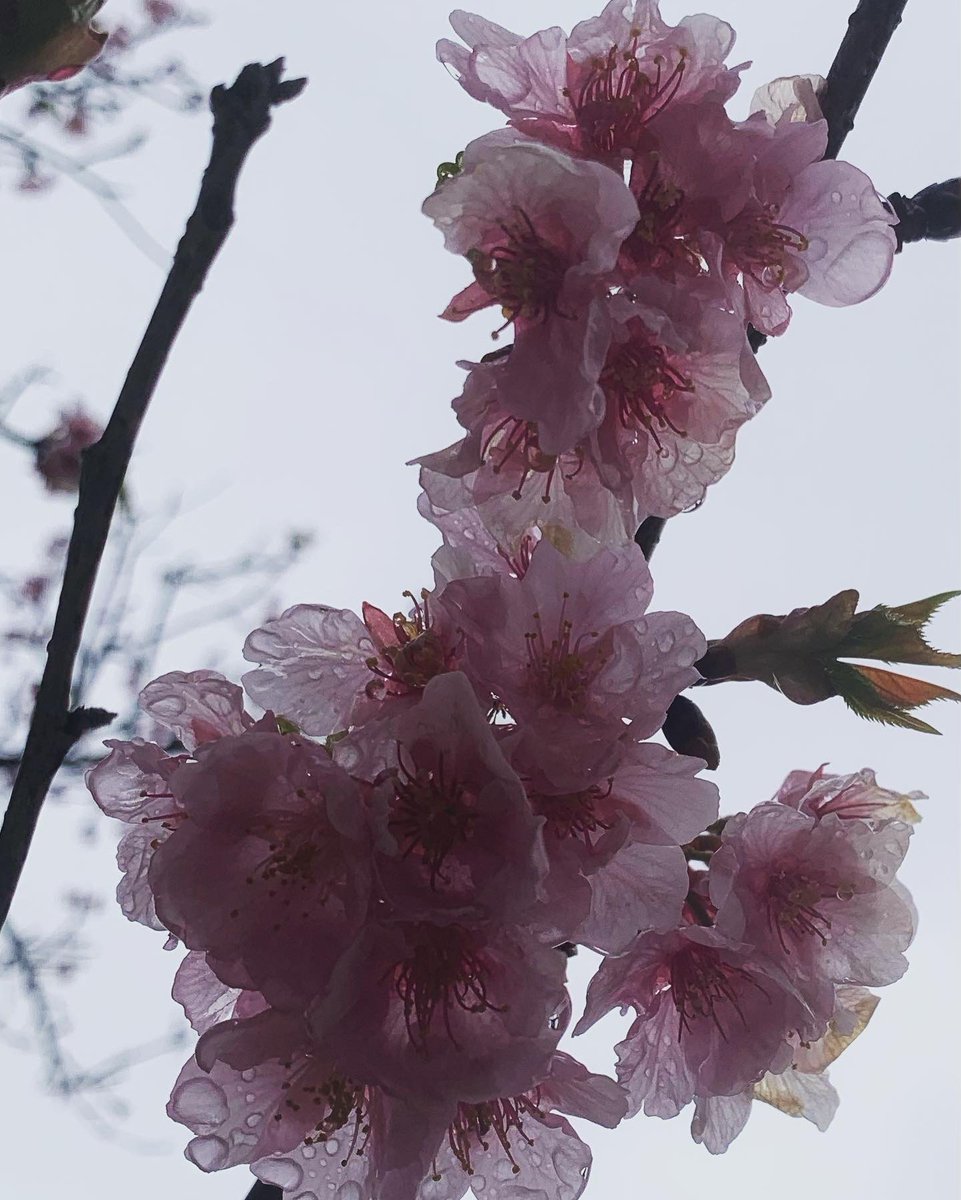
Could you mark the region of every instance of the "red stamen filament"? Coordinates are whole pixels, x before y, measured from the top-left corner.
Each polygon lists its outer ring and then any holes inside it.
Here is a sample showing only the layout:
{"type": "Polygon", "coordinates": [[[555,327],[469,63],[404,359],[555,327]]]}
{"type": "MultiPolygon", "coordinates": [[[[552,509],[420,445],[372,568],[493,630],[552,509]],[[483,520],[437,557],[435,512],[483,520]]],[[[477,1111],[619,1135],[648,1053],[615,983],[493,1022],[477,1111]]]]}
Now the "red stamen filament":
{"type": "Polygon", "coordinates": [[[409,769],[401,758],[395,782],[395,798],[388,824],[390,830],[402,844],[404,859],[417,851],[429,873],[431,888],[436,889],[438,881],[447,882],[442,868],[448,856],[455,848],[469,839],[476,816],[464,787],[455,781],[445,778],[444,759],[440,754],[436,768],[409,769]]]}
{"type": "Polygon", "coordinates": [[[635,34],[634,39],[626,50],[613,45],[606,56],[597,58],[576,99],[572,102],[578,126],[590,147],[600,154],[614,155],[635,149],[646,124],[670,103],[680,87],[686,67],[686,55],[682,49],[676,66],[665,76],[663,58],[657,57],[655,77],[652,81],[642,70],[637,57],[639,34],[635,34]]]}
{"type": "Polygon", "coordinates": [[[573,623],[566,618],[566,606],[570,596],[566,591],[563,595],[557,635],[549,642],[545,638],[539,612],[532,615],[536,631],[524,634],[527,647],[527,667],[533,690],[560,708],[576,710],[583,704],[588,688],[607,658],[606,647],[599,642],[585,648],[585,643],[590,639],[599,639],[599,633],[595,630],[573,639],[573,623]]]}
{"type": "MultiPolygon", "coordinates": [[[[475,1141],[485,1152],[490,1149],[492,1133],[504,1150],[514,1175],[519,1174],[520,1168],[512,1154],[511,1137],[519,1138],[528,1146],[534,1146],[534,1139],[525,1132],[523,1125],[525,1117],[539,1119],[544,1115],[539,1106],[539,1092],[535,1092],[510,1099],[501,1099],[474,1105],[460,1104],[456,1120],[448,1128],[448,1142],[454,1155],[466,1174],[473,1175],[472,1152],[475,1141]]],[[[437,1182],[440,1178],[435,1167],[432,1178],[437,1182]]]]}
{"type": "Polygon", "coordinates": [[[451,1009],[456,1007],[468,1013],[501,1012],[506,1010],[490,1001],[487,992],[487,966],[472,945],[470,935],[459,926],[435,927],[423,926],[419,941],[410,957],[393,966],[395,991],[403,1003],[406,1028],[412,1044],[425,1052],[436,1008],[442,1008],[445,1031],[456,1047],[457,1042],[451,1026],[451,1009]]]}
{"type": "Polygon", "coordinates": [[[561,315],[557,303],[569,264],[562,254],[541,237],[528,216],[520,209],[516,209],[518,219],[512,224],[503,221],[500,226],[506,240],[488,251],[470,250],[467,255],[477,281],[504,310],[505,323],[501,330],[518,318],[533,322],[543,321],[552,315],[561,315]]]}
{"type": "Polygon", "coordinates": [[[766,212],[741,214],[728,236],[728,248],[745,275],[749,275],[761,287],[769,289],[783,285],[786,277],[786,257],[788,252],[802,253],[809,248],[808,239],[798,231],[788,226],[776,223],[773,218],[777,210],[773,207],[766,212]]]}
{"type": "Polygon", "coordinates": [[[760,984],[745,970],[720,960],[710,948],[694,945],[675,954],[670,963],[670,979],[671,997],[678,1015],[678,1040],[699,1019],[710,1018],[725,1041],[726,1034],[716,1010],[718,1003],[726,1002],[733,1008],[746,1029],[747,1023],[739,1002],[737,984],[745,983],[766,994],[760,984]]]}

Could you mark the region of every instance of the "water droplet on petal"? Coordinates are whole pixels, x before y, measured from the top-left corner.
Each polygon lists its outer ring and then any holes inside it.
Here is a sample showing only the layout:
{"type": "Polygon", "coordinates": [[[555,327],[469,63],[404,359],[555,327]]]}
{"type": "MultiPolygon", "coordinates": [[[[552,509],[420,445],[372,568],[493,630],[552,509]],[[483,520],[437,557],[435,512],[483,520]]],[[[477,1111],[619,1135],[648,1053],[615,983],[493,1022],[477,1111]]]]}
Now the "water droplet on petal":
{"type": "Polygon", "coordinates": [[[256,1070],[252,1068],[242,1071],[241,1078],[244,1082],[249,1083],[253,1081],[256,1076],[256,1070]]]}
{"type": "Polygon", "coordinates": [[[339,1150],[339,1142],[335,1139],[330,1139],[325,1144],[324,1150],[328,1155],[333,1156],[337,1154],[339,1150]]]}
{"type": "Polygon", "coordinates": [[[359,1183],[354,1180],[348,1180],[340,1186],[336,1194],[338,1200],[363,1200],[363,1191],[359,1183]]]}
{"type": "Polygon", "coordinates": [[[221,1138],[214,1136],[195,1137],[186,1147],[186,1157],[202,1170],[207,1172],[216,1170],[224,1164],[228,1156],[228,1143],[221,1138]]]}
{"type": "Polygon", "coordinates": [[[267,1159],[262,1161],[257,1165],[256,1174],[262,1181],[285,1190],[292,1190],[302,1184],[303,1172],[296,1162],[289,1159],[267,1159]]]}
{"type": "Polygon", "coordinates": [[[171,1098],[171,1114],[179,1121],[191,1127],[201,1129],[213,1129],[227,1119],[229,1111],[225,1094],[219,1086],[209,1079],[196,1078],[188,1080],[175,1090],[171,1098]]]}
{"type": "Polygon", "coordinates": [[[261,1123],[264,1115],[258,1112],[252,1112],[246,1117],[245,1122],[248,1128],[254,1128],[261,1123]]]}
{"type": "Polygon", "coordinates": [[[314,1146],[306,1144],[300,1152],[302,1157],[308,1160],[314,1158],[316,1154],[316,1150],[314,1146]]]}

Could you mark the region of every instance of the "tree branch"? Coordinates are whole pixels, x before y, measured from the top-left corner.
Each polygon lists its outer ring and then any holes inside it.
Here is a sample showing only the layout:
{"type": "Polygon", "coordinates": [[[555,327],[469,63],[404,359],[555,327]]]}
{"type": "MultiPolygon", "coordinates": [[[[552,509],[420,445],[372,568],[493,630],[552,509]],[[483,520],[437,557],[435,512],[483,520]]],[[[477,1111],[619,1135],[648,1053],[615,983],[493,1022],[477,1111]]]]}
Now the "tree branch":
{"type": "Polygon", "coordinates": [[[828,73],[823,93],[819,98],[821,109],[828,123],[828,142],[824,158],[836,158],[844,141],[853,128],[856,115],[893,34],[900,22],[908,0],[861,0],[849,20],[848,29],[828,73]]]}
{"type": "Polygon", "coordinates": [[[210,101],[214,119],[212,149],[195,210],[190,217],[163,290],[102,438],[84,453],[78,502],[54,627],[23,756],[0,834],[0,927],[7,917],[46,794],[58,769],[79,737],[113,719],[101,710],[70,709],[71,680],[95,580],[136,437],[178,333],[233,225],[235,194],[239,175],[250,150],[270,126],[272,107],[299,95],[306,80],[282,81],[283,60],[268,65],[247,65],[231,88],[215,87],[210,101]]]}
{"type": "Polygon", "coordinates": [[[283,1200],[283,1194],[281,1189],[273,1185],[270,1185],[258,1180],[253,1186],[247,1196],[245,1200],[283,1200]]]}
{"type": "Polygon", "coordinates": [[[907,243],[925,240],[945,241],[961,236],[961,179],[955,178],[941,183],[929,185],[910,199],[895,191],[887,199],[899,221],[895,229],[898,240],[898,251],[907,243]]]}

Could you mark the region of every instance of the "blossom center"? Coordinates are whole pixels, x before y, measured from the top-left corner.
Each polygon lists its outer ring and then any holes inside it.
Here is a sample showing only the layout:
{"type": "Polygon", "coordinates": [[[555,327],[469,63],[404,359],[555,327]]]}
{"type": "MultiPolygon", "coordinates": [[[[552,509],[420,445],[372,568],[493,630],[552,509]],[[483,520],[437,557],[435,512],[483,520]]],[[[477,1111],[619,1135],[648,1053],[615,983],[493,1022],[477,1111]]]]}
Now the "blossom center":
{"type": "MultiPolygon", "coordinates": [[[[544,478],[541,500],[547,504],[550,500],[552,487],[559,469],[560,458],[545,453],[540,449],[536,424],[508,416],[498,423],[485,441],[483,448],[483,456],[492,461],[494,474],[500,474],[509,464],[520,473],[520,478],[511,495],[516,501],[521,499],[523,489],[528,479],[537,473],[544,478]]],[[[573,471],[564,478],[573,478],[579,471],[583,463],[583,452],[576,450],[567,456],[573,460],[573,471]]]]}
{"type": "MultiPolygon", "coordinates": [[[[369,682],[365,690],[372,699],[385,692],[392,695],[421,691],[432,678],[449,670],[454,656],[446,647],[432,626],[428,589],[421,589],[419,600],[410,590],[402,594],[414,604],[412,614],[395,613],[391,619],[393,644],[382,644],[378,655],[366,659],[366,665],[377,678],[369,682]]],[[[386,614],[379,614],[386,623],[386,614]]]]}
{"type": "Polygon", "coordinates": [[[592,59],[585,79],[575,97],[569,93],[578,128],[587,146],[597,154],[607,156],[631,153],[636,148],[647,123],[670,102],[680,86],[686,66],[685,50],[681,49],[678,63],[668,72],[663,56],[654,58],[654,77],[648,77],[638,60],[639,30],[627,48],[612,46],[606,55],[592,59]]]}
{"type": "Polygon", "coordinates": [[[830,935],[831,921],[823,915],[818,906],[827,898],[847,895],[846,890],[827,887],[822,883],[792,872],[782,870],[774,873],[768,882],[768,910],[770,922],[785,953],[791,954],[787,939],[803,940],[815,937],[825,946],[830,935]]]}
{"type": "Polygon", "coordinates": [[[728,236],[729,251],[741,269],[763,288],[769,289],[784,286],[789,252],[802,253],[808,249],[808,239],[798,231],[775,221],[776,208],[770,207],[767,211],[742,213],[733,224],[728,236]]]}
{"type": "Polygon", "coordinates": [[[404,858],[416,853],[428,871],[432,888],[436,888],[438,881],[445,881],[443,866],[450,853],[469,838],[476,816],[471,797],[463,785],[446,776],[442,754],[435,768],[417,768],[411,771],[401,762],[395,781],[395,796],[387,826],[402,845],[404,858]]]}
{"type": "Polygon", "coordinates": [[[572,623],[566,616],[566,607],[571,594],[563,592],[556,634],[549,638],[545,635],[540,612],[532,613],[535,629],[524,634],[527,650],[527,670],[531,689],[556,707],[570,711],[576,711],[583,707],[590,686],[608,657],[606,642],[596,630],[574,637],[572,623]]]}
{"type": "Polygon", "coordinates": [[[470,250],[467,255],[478,283],[503,309],[507,324],[519,318],[532,322],[544,321],[549,315],[558,313],[558,301],[568,267],[565,257],[539,234],[527,214],[518,208],[514,222],[502,222],[500,226],[505,240],[488,251],[470,250]]]}
{"type": "MultiPolygon", "coordinates": [[[[539,1106],[539,1093],[535,1091],[515,1098],[494,1100],[478,1104],[460,1104],[456,1118],[448,1129],[448,1142],[454,1155],[466,1174],[474,1175],[472,1153],[476,1145],[487,1152],[494,1138],[500,1144],[510,1164],[512,1174],[519,1174],[520,1170],[512,1151],[512,1138],[529,1146],[534,1146],[534,1139],[526,1133],[523,1127],[525,1118],[539,1119],[543,1114],[539,1106]]],[[[440,1178],[435,1169],[433,1176],[435,1183],[440,1178]]]]}
{"type": "Polygon", "coordinates": [[[654,342],[641,322],[636,319],[629,323],[630,338],[612,347],[600,376],[600,383],[606,399],[623,427],[627,429],[641,427],[652,436],[659,449],[661,444],[658,432],[668,428],[681,437],[685,434],[671,411],[681,394],[689,394],[695,391],[693,381],[671,362],[665,349],[654,342]]]}
{"type": "Polygon", "coordinates": [[[535,793],[529,797],[536,813],[545,817],[549,830],[560,840],[574,838],[580,840],[589,848],[593,848],[595,841],[603,832],[612,828],[613,822],[604,820],[597,811],[596,804],[610,795],[613,784],[611,779],[605,788],[595,785],[581,792],[558,795],[535,793]]]}
{"type": "Polygon", "coordinates": [[[691,1030],[694,1021],[706,1018],[712,1021],[723,1038],[727,1036],[717,1012],[718,1006],[724,1004],[731,1006],[746,1029],[748,1025],[739,1001],[739,991],[745,983],[764,992],[754,978],[745,970],[723,961],[708,947],[692,945],[681,950],[672,957],[669,968],[671,998],[678,1015],[678,1039],[691,1030]]]}
{"type": "Polygon", "coordinates": [[[502,1012],[487,996],[489,969],[469,932],[460,926],[437,926],[422,925],[412,927],[414,948],[406,958],[393,966],[394,988],[403,1005],[406,1028],[412,1044],[424,1051],[437,1009],[441,1009],[445,1032],[457,1044],[451,1024],[452,1013],[457,1009],[467,1013],[502,1012]]]}

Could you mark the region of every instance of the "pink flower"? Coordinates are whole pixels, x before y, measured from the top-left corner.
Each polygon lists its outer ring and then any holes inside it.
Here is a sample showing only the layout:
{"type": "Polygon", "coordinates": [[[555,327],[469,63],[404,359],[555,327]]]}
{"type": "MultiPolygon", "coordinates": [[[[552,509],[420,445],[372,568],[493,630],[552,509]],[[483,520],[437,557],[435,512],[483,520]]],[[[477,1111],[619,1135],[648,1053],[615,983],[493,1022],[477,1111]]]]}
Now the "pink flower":
{"type": "Polygon", "coordinates": [[[789,806],[816,819],[832,814],[843,819],[883,822],[892,819],[912,824],[920,820],[913,802],[928,798],[919,791],[903,794],[882,787],[877,783],[874,771],[866,768],[849,775],[838,775],[826,773],[823,765],[814,772],[798,771],[790,773],[774,798],[776,802],[789,806]]]}
{"type": "Polygon", "coordinates": [[[296,722],[306,734],[323,737],[374,717],[386,700],[416,701],[428,679],[453,668],[456,658],[456,641],[443,624],[428,592],[422,589],[419,602],[410,592],[404,594],[413,604],[412,612],[389,615],[365,602],[362,619],[349,610],[340,610],[318,605],[296,605],[248,635],[243,652],[246,659],[261,666],[242,677],[247,692],[255,701],[296,722]]]}
{"type": "Polygon", "coordinates": [[[652,277],[639,277],[629,285],[628,293],[612,298],[613,338],[599,379],[605,402],[605,418],[592,445],[598,475],[638,525],[648,515],[669,517],[702,500],[706,487],[723,475],[733,462],[735,432],[771,395],[746,339],[742,315],[730,311],[725,290],[716,281],[700,280],[675,288],[652,277]]]}
{"type": "MultiPolygon", "coordinates": [[[[447,449],[421,457],[421,483],[427,497],[419,504],[421,514],[438,526],[449,543],[452,533],[462,541],[465,528],[484,529],[504,561],[512,562],[521,551],[520,544],[532,528],[538,529],[570,558],[589,558],[603,545],[622,545],[632,541],[637,524],[633,512],[623,512],[619,497],[603,486],[586,440],[561,454],[551,455],[542,451],[538,424],[512,416],[504,403],[504,385],[510,378],[511,360],[472,366],[462,396],[453,404],[461,424],[469,430],[467,437],[447,449]]],[[[475,547],[462,547],[460,576],[484,573],[478,569],[468,570],[467,553],[475,547]]]]}
{"type": "Polygon", "coordinates": [[[554,1053],[547,1078],[531,1091],[514,1097],[460,1105],[419,1191],[417,1200],[460,1200],[472,1186],[495,1200],[514,1200],[521,1195],[542,1197],[546,1200],[577,1200],[586,1185],[591,1163],[591,1152],[561,1113],[566,1113],[613,1129],[626,1112],[626,1097],[622,1089],[607,1077],[589,1073],[581,1064],[566,1054],[554,1053]]]}
{"type": "Polygon", "coordinates": [[[803,1117],[823,1132],[828,1128],[838,1108],[839,1098],[827,1075],[826,1068],[863,1032],[877,1005],[877,998],[863,988],[839,987],[836,994],[836,1008],[827,1032],[814,1043],[798,1043],[794,1045],[792,1065],[778,1074],[767,1074],[750,1088],[739,1094],[731,1096],[697,1097],[691,1128],[693,1138],[713,1154],[723,1153],[745,1125],[755,1101],[761,1101],[793,1117],[803,1117]]]}
{"type": "Polygon", "coordinates": [[[195,1132],[185,1156],[207,1173],[247,1162],[261,1180],[276,1185],[291,1197],[339,1188],[360,1200],[411,1200],[429,1169],[431,1155],[453,1115],[454,1105],[434,1112],[388,1096],[377,1087],[351,1079],[342,1072],[334,1055],[308,1038],[301,1019],[268,1010],[253,1017],[219,1023],[206,1032],[175,1083],[167,1114],[195,1132]]]}
{"type": "Polygon", "coordinates": [[[35,467],[49,492],[76,492],[79,486],[82,454],[84,450],[98,441],[103,433],[102,427],[90,417],[79,406],[72,411],[62,411],[60,422],[50,433],[35,444],[35,467]]]}
{"type": "MultiPolygon", "coordinates": [[[[135,739],[128,742],[108,740],[105,744],[112,752],[87,774],[87,784],[96,802],[106,814],[134,826],[120,841],[117,860],[124,874],[116,895],[127,918],[158,929],[163,927],[157,918],[147,873],[155,851],[185,817],[179,801],[170,788],[173,776],[188,759],[186,755],[172,754],[155,744],[135,739]]],[[[214,671],[201,671],[190,673],[174,672],[154,680],[140,694],[140,706],[159,726],[169,729],[191,753],[198,745],[251,728],[254,720],[244,712],[242,691],[214,671]]]]}
{"type": "Polygon", "coordinates": [[[697,677],[693,665],[703,652],[704,639],[687,617],[673,613],[644,613],[653,592],[649,571],[640,551],[634,545],[615,550],[602,549],[586,563],[571,562],[544,539],[535,548],[523,579],[490,576],[454,581],[444,590],[445,607],[463,632],[470,677],[485,696],[490,695],[512,715],[528,760],[535,759],[555,783],[564,788],[570,780],[601,782],[617,758],[622,741],[648,738],[662,726],[669,703],[697,677]]]}
{"type": "Polygon", "coordinates": [[[564,985],[566,961],[563,951],[543,946],[523,927],[494,924],[434,924],[425,922],[368,923],[341,959],[328,991],[307,1014],[312,1035],[320,1044],[334,1046],[342,1068],[353,1077],[367,1079],[390,1091],[410,1095],[422,1103],[482,1102],[493,1096],[521,1094],[543,1079],[567,1019],[569,1004],[564,985]]]}
{"type": "Polygon", "coordinates": [[[531,807],[545,820],[544,841],[551,870],[544,884],[544,907],[537,920],[554,945],[567,941],[611,953],[621,953],[640,931],[673,929],[679,922],[689,879],[681,844],[692,839],[716,819],[718,802],[715,785],[692,777],[704,764],[675,754],[658,745],[626,743],[616,773],[603,784],[595,783],[576,791],[560,791],[540,770],[532,769],[526,780],[531,807]]]}
{"type": "Polygon", "coordinates": [[[707,99],[723,102],[737,89],[739,68],[729,69],[722,64],[734,43],[734,31],[722,21],[703,15],[684,18],[675,28],[664,23],[654,0],[612,0],[598,17],[579,23],[568,37],[556,26],[524,39],[484,19],[458,10],[451,15],[451,24],[467,48],[444,38],[437,46],[438,58],[450,68],[468,93],[501,109],[519,129],[577,154],[607,162],[631,157],[644,142],[649,126],[669,106],[707,99]]]}
{"type": "Polygon", "coordinates": [[[234,987],[255,989],[280,1007],[301,1006],[324,988],[334,965],[364,921],[370,884],[369,841],[363,791],[322,749],[281,733],[251,730],[239,736],[221,738],[198,752],[198,761],[181,766],[169,784],[184,818],[154,853],[148,876],[160,920],[190,948],[203,951],[218,977],[234,987]]]}
{"type": "Polygon", "coordinates": [[[791,1065],[791,1036],[811,1040],[823,1032],[779,969],[758,959],[750,947],[733,942],[712,929],[691,925],[667,934],[648,933],[639,936],[622,956],[605,958],[589,988],[585,1013],[574,1031],[581,1034],[611,1009],[633,1007],[637,1015],[625,1040],[616,1047],[618,1056],[617,1078],[630,1094],[629,1116],[643,1109],[649,1115],[673,1117],[696,1096],[736,1096],[769,1071],[778,1072],[791,1065]]]}
{"type": "Polygon", "coordinates": [[[455,321],[495,303],[516,327],[508,371],[500,385],[505,410],[518,420],[537,422],[540,450],[556,455],[572,448],[603,415],[596,381],[610,339],[602,305],[610,272],[616,262],[620,245],[637,223],[637,205],[620,176],[598,164],[580,161],[505,130],[476,140],[466,148],[461,174],[442,183],[422,208],[444,234],[446,249],[469,258],[476,280],[453,300],[443,315],[455,321]]]}
{"type": "Polygon", "coordinates": [[[753,177],[751,194],[740,211],[728,218],[724,233],[724,270],[739,277],[743,285],[748,319],[761,333],[782,334],[792,314],[786,296],[795,291],[817,302],[831,306],[851,305],[870,298],[889,277],[897,242],[892,227],[898,219],[887,209],[867,176],[846,162],[820,161],[827,140],[826,122],[805,123],[783,118],[776,124],[760,112],[736,128],[750,150],[753,177]]]}
{"type": "MultiPolygon", "coordinates": [[[[410,920],[455,921],[486,919],[522,919],[533,904],[537,889],[547,870],[541,838],[542,823],[529,808],[521,781],[506,761],[468,680],[458,671],[431,680],[418,704],[405,710],[393,726],[391,743],[380,747],[381,760],[391,764],[378,775],[378,805],[372,820],[377,842],[376,870],[379,884],[395,912],[410,920]]],[[[338,745],[338,758],[350,745],[338,745]]]]}
{"type": "Polygon", "coordinates": [[[830,813],[818,819],[780,804],[767,803],[727,821],[722,836],[722,845],[710,862],[710,896],[717,909],[717,928],[728,936],[750,943],[787,973],[816,1014],[828,1020],[834,1011],[834,984],[883,985],[897,980],[908,966],[902,954],[913,938],[916,917],[907,891],[894,879],[907,848],[911,828],[898,821],[885,821],[876,826],[830,813]]]}

